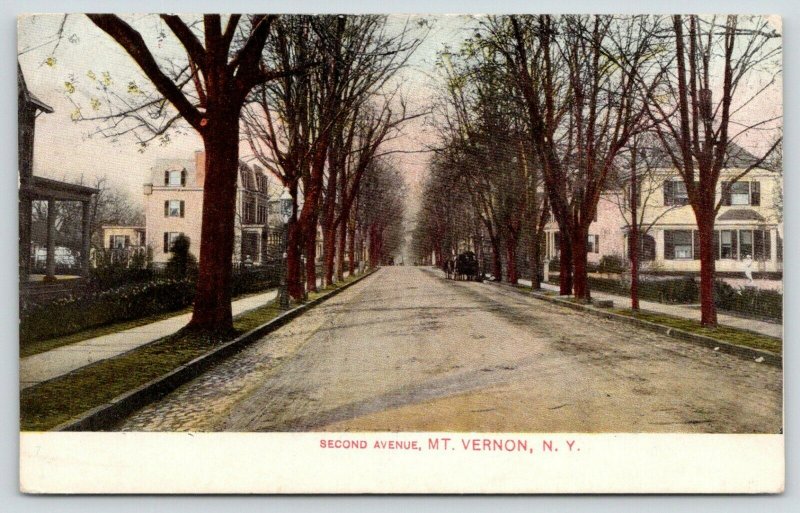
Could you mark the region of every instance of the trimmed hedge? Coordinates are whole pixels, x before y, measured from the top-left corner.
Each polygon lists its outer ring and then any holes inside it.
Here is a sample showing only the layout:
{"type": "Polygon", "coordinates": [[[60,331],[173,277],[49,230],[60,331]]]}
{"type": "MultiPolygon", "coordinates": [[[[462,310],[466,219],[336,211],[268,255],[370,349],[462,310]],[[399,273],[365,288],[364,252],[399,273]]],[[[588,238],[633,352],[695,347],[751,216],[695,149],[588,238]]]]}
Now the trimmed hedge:
{"type": "Polygon", "coordinates": [[[735,312],[748,316],[782,321],[783,305],[783,298],[782,293],[772,290],[763,290],[751,287],[737,289],[725,282],[716,281],[714,289],[715,303],[720,310],[735,312]]]}
{"type": "MultiPolygon", "coordinates": [[[[639,295],[640,299],[672,304],[689,304],[697,302],[699,295],[699,287],[692,278],[680,278],[667,280],[649,281],[639,281],[639,295]]],[[[623,295],[630,295],[629,284],[613,279],[589,277],[589,289],[623,295]]]]}
{"type": "Polygon", "coordinates": [[[69,334],[110,323],[130,320],[158,313],[180,310],[190,305],[194,297],[195,283],[185,280],[163,279],[154,281],[129,285],[74,297],[60,299],[44,304],[33,304],[23,305],[20,322],[20,341],[37,341],[69,334]]]}
{"type": "MultiPolygon", "coordinates": [[[[750,317],[782,321],[783,303],[783,297],[780,292],[753,288],[735,288],[723,281],[717,280],[715,284],[715,303],[718,309],[750,317]]],[[[684,277],[675,279],[659,280],[640,280],[639,285],[639,299],[671,304],[694,304],[699,303],[699,286],[693,277],[684,277]]],[[[600,291],[625,296],[630,296],[629,284],[616,279],[589,277],[589,284],[590,290],[600,291]]]]}

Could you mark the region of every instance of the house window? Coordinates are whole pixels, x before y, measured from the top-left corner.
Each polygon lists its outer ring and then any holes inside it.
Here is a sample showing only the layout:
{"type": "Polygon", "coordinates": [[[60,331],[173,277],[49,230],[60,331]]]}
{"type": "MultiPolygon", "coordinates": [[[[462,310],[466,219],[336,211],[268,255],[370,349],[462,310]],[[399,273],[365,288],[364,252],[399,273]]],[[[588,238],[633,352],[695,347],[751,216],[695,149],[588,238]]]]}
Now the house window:
{"type": "Polygon", "coordinates": [[[693,258],[693,235],[691,230],[664,230],[664,259],[669,260],[687,260],[693,258]]]}
{"type": "Polygon", "coordinates": [[[588,235],[587,246],[587,253],[599,253],[599,235],[588,235]]]}
{"type": "Polygon", "coordinates": [[[738,182],[731,185],[730,192],[730,204],[735,206],[738,205],[750,205],[750,193],[749,182],[738,182]]]}
{"type": "Polygon", "coordinates": [[[739,230],[739,240],[740,256],[742,260],[748,256],[753,257],[753,232],[750,230],[739,230]]]}
{"type": "Polygon", "coordinates": [[[720,259],[736,259],[737,250],[736,243],[736,232],[729,230],[720,230],[720,259]]]}
{"type": "Polygon", "coordinates": [[[754,206],[760,206],[760,183],[757,181],[739,181],[734,183],[726,182],[722,182],[722,203],[726,206],[743,206],[747,205],[754,206]]]}
{"type": "Polygon", "coordinates": [[[164,217],[179,217],[183,218],[185,214],[185,204],[183,200],[167,200],[164,204],[164,217]]]}
{"type": "Polygon", "coordinates": [[[664,206],[681,205],[689,205],[689,200],[686,185],[683,181],[677,180],[668,180],[664,182],[664,206]]]}
{"type": "Polygon", "coordinates": [[[251,198],[246,198],[244,201],[243,216],[243,220],[244,224],[252,224],[256,222],[256,206],[255,201],[251,198]]]}
{"type": "Polygon", "coordinates": [[[256,222],[259,224],[266,224],[267,220],[267,209],[266,205],[260,204],[258,206],[257,213],[257,217],[256,222]]]}
{"type": "Polygon", "coordinates": [[[115,249],[123,249],[130,245],[130,240],[129,236],[121,235],[112,235],[110,238],[110,248],[115,249]]]}
{"type": "Polygon", "coordinates": [[[181,232],[164,232],[164,240],[163,253],[169,253],[174,243],[183,233],[181,232]]]}
{"type": "MultiPolygon", "coordinates": [[[[654,237],[646,233],[640,232],[639,239],[639,260],[643,262],[646,261],[651,261],[655,260],[656,250],[656,245],[654,237]]],[[[628,234],[625,235],[626,241],[626,246],[628,250],[628,258],[631,259],[631,251],[632,247],[630,243],[630,238],[628,234]]]]}
{"type": "Polygon", "coordinates": [[[173,170],[165,171],[165,185],[172,187],[176,187],[185,186],[186,182],[186,169],[182,170],[173,170]]]}

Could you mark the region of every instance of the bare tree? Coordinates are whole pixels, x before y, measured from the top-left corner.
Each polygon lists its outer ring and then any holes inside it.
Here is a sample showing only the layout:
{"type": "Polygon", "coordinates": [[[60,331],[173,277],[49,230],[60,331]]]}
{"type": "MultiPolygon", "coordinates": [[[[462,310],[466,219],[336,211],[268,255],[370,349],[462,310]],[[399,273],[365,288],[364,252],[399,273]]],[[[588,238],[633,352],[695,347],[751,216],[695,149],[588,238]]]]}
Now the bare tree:
{"type": "Polygon", "coordinates": [[[730,15],[723,18],[675,15],[670,21],[675,54],[663,66],[668,71],[659,88],[651,93],[648,105],[664,150],[685,184],[689,202],[695,215],[700,241],[700,277],[701,323],[705,326],[716,326],[717,318],[714,300],[715,253],[713,232],[716,217],[731,185],[765,162],[781,142],[779,136],[757,156],[742,151],[736,142],[756,133],[779,129],[780,114],[747,114],[747,109],[775,85],[781,73],[781,37],[765,18],[730,15]],[[728,188],[717,199],[717,189],[723,169],[739,168],[738,174],[726,183],[728,188]]]}
{"type": "MultiPolygon", "coordinates": [[[[234,237],[235,194],[239,159],[239,118],[242,105],[253,86],[292,74],[293,70],[269,69],[262,64],[261,54],[276,16],[254,15],[244,18],[238,14],[230,15],[224,25],[220,15],[204,15],[201,23],[188,22],[175,15],[161,15],[160,18],[180,44],[185,64],[159,62],[143,37],[133,26],[118,16],[107,14],[88,14],[89,19],[115,40],[136,63],[159,93],[153,97],[145,96],[134,105],[113,98],[111,104],[116,108],[109,117],[116,132],[148,130],[155,134],[164,133],[181,118],[202,137],[206,156],[199,272],[194,309],[189,328],[205,331],[224,332],[233,330],[231,307],[230,284],[234,237]],[[162,121],[158,126],[152,120],[162,121]]],[[[135,83],[128,87],[139,90],[135,83]]]]}

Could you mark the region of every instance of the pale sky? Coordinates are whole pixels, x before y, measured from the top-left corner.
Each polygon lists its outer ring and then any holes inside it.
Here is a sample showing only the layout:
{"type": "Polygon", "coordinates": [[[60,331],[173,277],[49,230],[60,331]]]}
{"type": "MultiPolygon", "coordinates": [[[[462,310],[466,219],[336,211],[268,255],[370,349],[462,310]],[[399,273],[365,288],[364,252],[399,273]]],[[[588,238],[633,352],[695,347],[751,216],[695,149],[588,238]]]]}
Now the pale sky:
{"type": "MultiPolygon", "coordinates": [[[[124,136],[115,141],[97,136],[88,138],[96,125],[91,122],[74,123],[70,117],[75,108],[69,100],[65,82],[75,83],[76,89],[71,95],[87,115],[92,113],[89,108],[90,98],[96,93],[89,72],[98,77],[107,71],[118,86],[133,81],[145,87],[148,83],[130,57],[108,36],[81,14],[68,15],[60,43],[56,49],[55,37],[64,15],[40,15],[20,18],[18,33],[19,60],[30,91],[55,109],[54,114],[40,114],[37,124],[34,170],[37,175],[76,182],[82,175],[90,182],[94,176],[107,176],[114,185],[128,190],[133,201],[143,201],[142,184],[149,180],[151,166],[160,158],[191,158],[195,150],[203,148],[200,138],[189,128],[186,135],[171,134],[171,143],[163,146],[155,142],[141,153],[133,137],[124,136]],[[50,56],[56,58],[52,65],[45,64],[50,56]]],[[[442,79],[441,72],[435,68],[436,54],[445,44],[455,49],[470,32],[468,27],[475,23],[465,16],[426,16],[432,23],[430,33],[398,78],[411,111],[428,108],[442,79]]],[[[135,27],[142,32],[152,51],[160,58],[183,55],[177,42],[156,15],[133,15],[132,19],[135,27]],[[157,35],[163,31],[167,37],[157,44],[157,35]]],[[[404,138],[390,142],[387,149],[420,150],[435,142],[431,129],[425,127],[423,118],[408,122],[404,138]]],[[[392,159],[404,173],[413,196],[418,192],[418,185],[430,158],[428,153],[395,154],[392,159]]],[[[749,114],[762,119],[765,111],[781,113],[782,87],[779,83],[756,104],[749,106],[749,114]]],[[[408,15],[390,16],[389,29],[400,27],[409,19],[408,15]]],[[[411,214],[415,209],[417,197],[411,197],[408,206],[411,214]]]]}
{"type": "MultiPolygon", "coordinates": [[[[54,109],[54,113],[40,115],[37,120],[34,172],[38,175],[75,182],[82,176],[89,180],[96,176],[107,176],[113,184],[129,191],[133,200],[142,202],[142,184],[149,180],[150,169],[158,158],[191,158],[195,150],[202,149],[202,141],[190,128],[185,135],[172,134],[170,143],[165,145],[154,142],[142,152],[131,135],[114,140],[98,136],[88,137],[97,125],[91,121],[74,123],[70,117],[76,107],[69,100],[65,82],[73,83],[77,89],[70,96],[81,105],[85,115],[91,115],[90,100],[96,94],[89,71],[97,77],[107,71],[116,84],[127,84],[130,80],[144,86],[148,83],[130,57],[108,36],[81,14],[72,14],[67,17],[61,40],[56,49],[55,36],[63,20],[63,15],[40,15],[20,18],[18,32],[19,60],[29,88],[35,95],[54,109]],[[53,65],[46,64],[49,57],[55,57],[53,65]]],[[[436,54],[446,40],[452,44],[463,38],[465,18],[456,16],[436,16],[429,35],[398,78],[411,111],[426,108],[432,96],[436,54]]],[[[135,27],[142,32],[151,49],[160,57],[167,57],[177,48],[174,55],[180,55],[179,48],[167,29],[154,14],[133,16],[135,27]],[[155,44],[156,36],[163,28],[167,35],[160,45],[155,44]]],[[[433,142],[419,118],[408,123],[405,137],[389,142],[387,149],[418,150],[433,142]]],[[[427,153],[415,154],[395,154],[391,159],[403,170],[412,189],[427,165],[427,153]]],[[[400,27],[410,18],[406,14],[391,17],[390,26],[400,27]]]]}

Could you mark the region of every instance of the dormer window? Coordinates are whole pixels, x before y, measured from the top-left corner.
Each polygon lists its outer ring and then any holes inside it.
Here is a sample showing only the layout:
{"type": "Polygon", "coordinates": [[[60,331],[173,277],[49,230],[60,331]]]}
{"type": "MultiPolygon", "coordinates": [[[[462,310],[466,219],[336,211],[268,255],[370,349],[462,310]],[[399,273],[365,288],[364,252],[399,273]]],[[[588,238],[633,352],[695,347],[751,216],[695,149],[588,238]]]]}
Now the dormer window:
{"type": "Polygon", "coordinates": [[[180,187],[186,185],[186,170],[185,169],[181,170],[171,170],[165,171],[165,185],[172,187],[180,187]]]}

